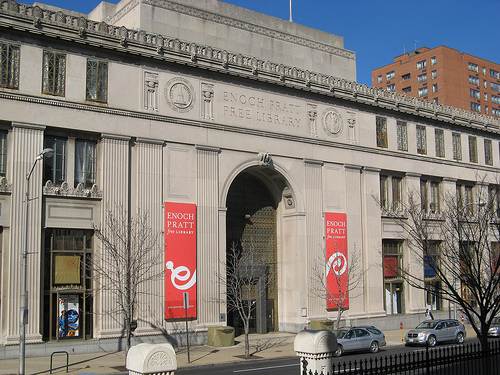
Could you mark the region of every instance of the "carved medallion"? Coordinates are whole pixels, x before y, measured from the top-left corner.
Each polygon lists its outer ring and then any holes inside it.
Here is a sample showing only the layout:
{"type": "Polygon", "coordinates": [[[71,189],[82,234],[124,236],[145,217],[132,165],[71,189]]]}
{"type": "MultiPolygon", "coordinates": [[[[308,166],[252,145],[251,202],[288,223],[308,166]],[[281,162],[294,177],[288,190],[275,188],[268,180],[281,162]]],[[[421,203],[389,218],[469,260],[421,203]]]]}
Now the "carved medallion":
{"type": "Polygon", "coordinates": [[[194,90],[192,86],[187,80],[183,78],[178,77],[170,80],[168,82],[165,86],[164,94],[167,102],[170,107],[176,111],[183,113],[188,112],[194,107],[195,99],[194,90]]]}
{"type": "Polygon", "coordinates": [[[340,115],[336,109],[330,107],[326,109],[323,113],[323,117],[322,118],[323,122],[323,126],[328,135],[336,137],[340,135],[343,129],[343,123],[342,119],[340,115]]]}

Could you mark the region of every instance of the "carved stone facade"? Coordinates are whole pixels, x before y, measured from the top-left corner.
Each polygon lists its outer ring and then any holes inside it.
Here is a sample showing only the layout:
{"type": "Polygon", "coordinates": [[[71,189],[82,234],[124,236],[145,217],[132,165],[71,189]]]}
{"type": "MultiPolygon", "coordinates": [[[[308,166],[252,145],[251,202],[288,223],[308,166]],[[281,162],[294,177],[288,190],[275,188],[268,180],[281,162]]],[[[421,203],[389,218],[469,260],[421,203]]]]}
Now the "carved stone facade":
{"type": "MultiPolygon", "coordinates": [[[[6,173],[0,169],[1,287],[1,345],[15,345],[19,339],[19,245],[23,240],[23,206],[26,172],[49,140],[59,163],[39,162],[30,180],[29,223],[29,343],[64,340],[56,307],[61,296],[78,298],[90,319],[78,335],[98,347],[117,348],[124,320],[110,313],[116,306],[111,292],[81,286],[68,289],[51,267],[69,260],[60,253],[70,250],[81,257],[91,257],[102,249],[92,230],[106,220],[106,213],[118,205],[126,208],[131,217],[139,210],[149,214],[153,231],[165,231],[164,202],[196,204],[197,219],[197,316],[190,324],[201,344],[208,327],[228,325],[228,310],[224,304],[216,303],[226,291],[215,273],[226,258],[227,240],[241,229],[253,234],[259,210],[267,210],[266,227],[276,270],[275,297],[267,301],[275,317],[270,329],[297,332],[312,320],[335,317],[335,312],[326,310],[325,301],[308,293],[312,286],[307,270],[324,256],[325,212],[347,214],[348,251],[360,250],[364,269],[361,291],[351,296],[349,309],[345,314],[346,324],[377,324],[381,329],[400,322],[399,314],[388,307],[391,300],[384,283],[380,250],[384,240],[399,240],[401,235],[386,219],[374,199],[386,187],[419,187],[420,180],[439,181],[443,193],[462,183],[473,184],[479,171],[491,185],[500,170],[500,156],[496,150],[487,158],[488,144],[499,150],[500,122],[496,119],[361,85],[355,83],[354,54],[343,49],[342,38],[332,36],[329,45],[323,33],[300,26],[295,32],[286,21],[274,19],[277,31],[264,25],[268,15],[249,23],[255,13],[223,4],[219,15],[210,5],[213,1],[122,0],[118,5],[101,6],[87,17],[62,10],[49,9],[0,0],[0,44],[20,50],[19,88],[0,87],[0,130],[6,137],[6,173]],[[190,33],[182,24],[152,26],[155,20],[142,19],[141,28],[131,27],[138,6],[176,13],[179,19],[229,28],[233,34],[214,42],[199,28],[190,33]],[[52,46],[49,52],[67,55],[65,95],[40,94],[43,77],[41,73],[48,42],[52,46]],[[300,55],[305,51],[328,55],[329,69],[285,56],[267,55],[255,45],[238,44],[237,38],[249,35],[285,45],[290,54],[300,55]],[[478,161],[453,159],[452,132],[478,138],[478,161]],[[232,218],[229,195],[241,176],[254,185],[239,187],[244,197],[266,196],[264,208],[257,205],[264,200],[253,199],[240,217],[232,218]],[[106,68],[106,81],[94,87],[83,79],[101,65],[106,68]],[[427,128],[427,154],[417,153],[416,125],[427,128]],[[444,131],[445,156],[435,154],[435,129],[444,131]],[[406,149],[398,148],[399,124],[407,126],[406,149]],[[383,131],[387,144],[377,146],[377,131],[383,131]],[[89,92],[101,88],[99,102],[89,92]],[[61,241],[69,233],[80,241],[61,241]],[[66,250],[70,243],[86,244],[66,250]],[[231,18],[229,9],[238,10],[231,18]]],[[[165,280],[149,282],[138,303],[138,327],[134,334],[146,338],[165,333],[180,338],[177,323],[164,321],[165,280]]],[[[427,304],[424,294],[405,285],[403,299],[407,323],[415,323],[427,304]]],[[[163,247],[156,256],[162,262],[156,271],[165,271],[163,247]]],[[[387,202],[397,207],[397,194],[388,194],[387,202]]],[[[157,354],[150,364],[164,363],[162,355],[157,354]]],[[[444,303],[434,316],[446,313],[444,303]]]]}

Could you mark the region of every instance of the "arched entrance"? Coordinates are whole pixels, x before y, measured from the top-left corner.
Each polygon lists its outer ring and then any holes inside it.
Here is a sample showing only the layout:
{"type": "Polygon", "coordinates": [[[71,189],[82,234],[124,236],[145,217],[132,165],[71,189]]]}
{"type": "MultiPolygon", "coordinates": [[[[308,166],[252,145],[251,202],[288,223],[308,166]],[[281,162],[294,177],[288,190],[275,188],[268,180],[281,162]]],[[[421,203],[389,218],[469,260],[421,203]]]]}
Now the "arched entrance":
{"type": "MultiPolygon", "coordinates": [[[[276,217],[277,203],[267,186],[255,175],[247,171],[239,174],[234,180],[229,190],[227,198],[226,235],[226,248],[228,256],[232,253],[231,248],[236,248],[239,257],[251,253],[253,257],[252,261],[258,270],[255,282],[248,288],[252,289],[243,300],[244,305],[250,303],[255,305],[250,322],[250,332],[264,333],[277,330],[278,318],[277,260],[276,217]]],[[[236,311],[228,311],[228,324],[234,326],[238,334],[242,332],[243,324],[236,311]]],[[[240,272],[229,267],[227,272],[240,272]]],[[[228,288],[228,293],[232,292],[228,288]]]]}

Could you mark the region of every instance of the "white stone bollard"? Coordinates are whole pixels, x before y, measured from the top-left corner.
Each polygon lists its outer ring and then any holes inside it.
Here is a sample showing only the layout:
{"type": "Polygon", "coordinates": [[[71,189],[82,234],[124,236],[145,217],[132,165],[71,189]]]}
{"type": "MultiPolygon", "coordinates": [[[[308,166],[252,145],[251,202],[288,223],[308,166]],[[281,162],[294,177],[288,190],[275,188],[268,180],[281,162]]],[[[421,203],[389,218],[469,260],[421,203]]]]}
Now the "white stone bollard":
{"type": "Polygon", "coordinates": [[[294,341],[294,349],[300,358],[301,375],[304,369],[309,373],[315,374],[313,373],[323,374],[332,373],[333,369],[333,358],[338,346],[337,339],[331,330],[304,330],[297,334],[294,341]]]}
{"type": "Polygon", "coordinates": [[[175,351],[170,343],[158,344],[151,344],[143,343],[131,347],[127,355],[126,362],[126,367],[129,371],[129,375],[149,374],[156,375],[173,375],[175,370],[177,369],[177,361],[175,351]]]}

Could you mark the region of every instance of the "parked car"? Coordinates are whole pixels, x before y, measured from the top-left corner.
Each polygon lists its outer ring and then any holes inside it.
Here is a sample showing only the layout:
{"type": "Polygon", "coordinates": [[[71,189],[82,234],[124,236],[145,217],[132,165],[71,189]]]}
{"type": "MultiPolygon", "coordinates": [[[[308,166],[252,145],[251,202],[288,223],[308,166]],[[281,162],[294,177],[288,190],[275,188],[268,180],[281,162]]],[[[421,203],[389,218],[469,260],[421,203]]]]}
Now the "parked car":
{"type": "Polygon", "coordinates": [[[492,320],[490,327],[488,331],[488,336],[493,337],[500,337],[500,317],[494,317],[492,320]]]}
{"type": "Polygon", "coordinates": [[[466,336],[466,330],[462,323],[454,319],[444,319],[442,320],[427,320],[422,322],[414,329],[409,331],[406,335],[405,340],[407,346],[412,345],[419,345],[417,344],[434,346],[438,343],[449,341],[454,341],[462,345],[466,336]]]}
{"type": "Polygon", "coordinates": [[[369,351],[373,353],[377,353],[381,347],[386,345],[385,335],[375,327],[369,326],[344,328],[332,330],[337,340],[338,344],[338,348],[335,354],[336,357],[342,356],[344,352],[359,351],[369,351]]]}

